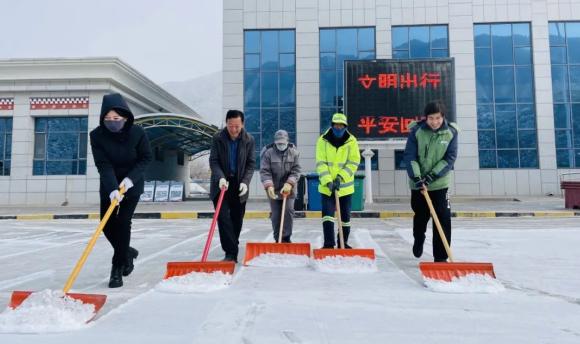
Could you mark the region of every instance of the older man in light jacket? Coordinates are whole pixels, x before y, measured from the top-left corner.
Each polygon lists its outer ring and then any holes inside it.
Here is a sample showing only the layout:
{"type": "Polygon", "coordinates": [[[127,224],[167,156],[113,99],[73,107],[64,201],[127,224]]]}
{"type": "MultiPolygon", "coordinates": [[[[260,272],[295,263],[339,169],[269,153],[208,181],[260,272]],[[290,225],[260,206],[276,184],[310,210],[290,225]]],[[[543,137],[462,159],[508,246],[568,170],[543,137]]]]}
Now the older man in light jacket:
{"type": "Polygon", "coordinates": [[[299,152],[294,144],[289,142],[289,138],[288,133],[284,130],[279,130],[275,133],[274,142],[264,147],[261,153],[260,177],[270,201],[271,213],[271,217],[274,239],[277,243],[279,236],[280,225],[282,210],[282,197],[287,196],[286,207],[285,211],[282,238],[282,242],[287,243],[291,243],[291,238],[294,214],[295,189],[300,175],[301,168],[299,162],[299,152]]]}

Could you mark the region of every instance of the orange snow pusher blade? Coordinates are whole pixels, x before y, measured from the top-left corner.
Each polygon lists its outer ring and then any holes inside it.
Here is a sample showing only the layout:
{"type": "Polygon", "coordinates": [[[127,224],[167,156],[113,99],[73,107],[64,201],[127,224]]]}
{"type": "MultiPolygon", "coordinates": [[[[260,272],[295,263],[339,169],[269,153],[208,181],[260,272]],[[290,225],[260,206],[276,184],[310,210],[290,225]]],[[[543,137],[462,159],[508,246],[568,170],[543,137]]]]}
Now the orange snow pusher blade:
{"type": "Polygon", "coordinates": [[[491,263],[471,263],[467,262],[457,263],[458,262],[450,263],[440,262],[436,263],[424,262],[420,262],[419,267],[421,272],[424,277],[429,279],[433,279],[451,282],[453,278],[458,278],[470,274],[487,275],[493,278],[496,278],[493,266],[491,263]]]}
{"type": "Polygon", "coordinates": [[[275,254],[302,255],[310,257],[311,248],[309,243],[283,243],[284,222],[287,198],[288,194],[283,194],[283,200],[281,210],[281,216],[279,228],[278,243],[263,243],[249,242],[246,246],[246,251],[243,264],[245,265],[253,259],[262,254],[274,253],[275,254]]]}
{"type": "Polygon", "coordinates": [[[374,249],[314,249],[313,252],[313,257],[316,259],[324,259],[328,257],[333,257],[337,256],[344,257],[360,257],[369,259],[374,260],[375,258],[375,253],[374,249]]]}
{"type": "MultiPolygon", "coordinates": [[[[80,301],[85,304],[92,304],[95,308],[94,312],[97,313],[103,306],[106,301],[107,295],[92,294],[66,293],[67,296],[80,301]]],[[[10,302],[9,307],[14,309],[21,305],[28,296],[34,292],[28,291],[13,291],[10,302]]]]}
{"type": "Polygon", "coordinates": [[[433,279],[451,282],[453,278],[461,277],[469,274],[486,275],[496,279],[492,263],[460,262],[454,262],[453,254],[440,222],[434,208],[430,197],[426,188],[424,187],[422,191],[430,211],[431,215],[448,256],[449,262],[439,262],[433,263],[423,262],[419,263],[419,267],[422,274],[425,278],[433,279]]]}
{"type": "Polygon", "coordinates": [[[243,264],[246,265],[250,261],[258,256],[262,254],[267,254],[271,253],[275,254],[302,255],[310,257],[311,248],[310,243],[266,243],[248,242],[246,246],[246,251],[243,264]]]}
{"type": "Polygon", "coordinates": [[[226,274],[233,274],[235,269],[235,262],[231,261],[206,261],[204,262],[171,262],[167,263],[167,270],[164,279],[167,279],[172,277],[185,275],[193,272],[206,273],[212,273],[221,271],[226,274]]]}

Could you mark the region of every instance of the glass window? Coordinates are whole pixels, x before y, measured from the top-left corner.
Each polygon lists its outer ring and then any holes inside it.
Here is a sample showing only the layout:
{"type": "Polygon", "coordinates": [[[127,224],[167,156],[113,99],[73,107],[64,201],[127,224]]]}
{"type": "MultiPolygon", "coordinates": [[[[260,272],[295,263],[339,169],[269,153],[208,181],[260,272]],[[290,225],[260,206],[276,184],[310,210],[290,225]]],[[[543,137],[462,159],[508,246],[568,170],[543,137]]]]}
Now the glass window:
{"type": "Polygon", "coordinates": [[[430,49],[429,28],[425,26],[419,26],[417,27],[410,27],[409,31],[410,49],[410,58],[425,58],[430,57],[430,49]]]}
{"type": "Polygon", "coordinates": [[[392,44],[393,50],[408,50],[409,46],[408,27],[393,27],[392,30],[392,44]]]}
{"type": "Polygon", "coordinates": [[[474,41],[475,47],[491,47],[490,32],[490,25],[483,25],[479,24],[481,25],[475,25],[474,28],[474,41]]]}
{"type": "Polygon", "coordinates": [[[478,103],[493,103],[493,86],[492,67],[476,67],[476,96],[478,103]]]}
{"type": "Polygon", "coordinates": [[[449,56],[448,45],[448,27],[445,25],[430,25],[425,26],[401,26],[392,28],[392,54],[393,58],[437,58],[449,56]]]}
{"type": "Polygon", "coordinates": [[[11,158],[12,132],[12,124],[13,120],[12,118],[0,117],[0,176],[10,176],[11,158]]]}
{"type": "Polygon", "coordinates": [[[535,106],[534,81],[532,62],[531,31],[529,23],[474,24],[477,111],[479,158],[480,168],[539,168],[538,157],[532,155],[537,153],[537,140],[535,106]]]}
{"type": "Polygon", "coordinates": [[[514,69],[513,67],[505,67],[493,67],[494,91],[494,101],[497,103],[514,103],[515,98],[514,69]]]}
{"type": "Polygon", "coordinates": [[[566,42],[568,50],[568,59],[571,64],[576,64],[580,63],[580,22],[570,22],[566,24],[566,42]]]}
{"type": "MultiPolygon", "coordinates": [[[[295,143],[296,131],[296,77],[295,30],[249,30],[244,32],[244,107],[246,119],[245,127],[248,132],[253,135],[256,141],[256,151],[258,155],[264,146],[271,143],[275,132],[279,129],[283,129],[291,133],[291,138],[295,143]]],[[[259,169],[259,156],[257,156],[257,169],[259,169]]]]}
{"type": "Polygon", "coordinates": [[[495,24],[491,26],[492,53],[493,65],[513,65],[513,46],[511,24],[495,24]]]}
{"type": "Polygon", "coordinates": [[[430,35],[431,47],[433,49],[447,49],[448,47],[448,38],[447,27],[445,26],[432,26],[430,27],[430,31],[431,37],[430,35]]]}
{"type": "Polygon", "coordinates": [[[396,150],[394,151],[394,155],[395,169],[398,170],[406,170],[406,166],[404,160],[404,150],[396,150]]]}
{"type": "Polygon", "coordinates": [[[339,29],[320,29],[320,58],[320,131],[322,132],[328,129],[331,116],[337,112],[343,111],[342,106],[344,71],[344,60],[362,60],[375,58],[375,28],[341,28],[339,29]]]}
{"type": "Polygon", "coordinates": [[[375,49],[375,32],[373,28],[362,28],[357,30],[358,32],[358,45],[357,50],[360,51],[374,51],[375,49]]]}
{"type": "Polygon", "coordinates": [[[565,33],[565,23],[561,22],[562,23],[550,23],[549,25],[550,45],[553,46],[564,45],[566,44],[565,33]]]}
{"type": "Polygon", "coordinates": [[[580,168],[580,158],[575,149],[580,148],[580,22],[549,22],[551,63],[554,122],[556,146],[557,168],[580,168]]]}
{"type": "Polygon", "coordinates": [[[483,149],[494,149],[496,146],[495,135],[495,131],[491,130],[480,130],[478,133],[478,139],[479,147],[483,149]]]}
{"type": "Polygon", "coordinates": [[[87,142],[87,131],[88,127],[86,117],[53,117],[49,118],[37,118],[35,125],[35,139],[34,146],[33,175],[81,175],[86,174],[87,142]]]}

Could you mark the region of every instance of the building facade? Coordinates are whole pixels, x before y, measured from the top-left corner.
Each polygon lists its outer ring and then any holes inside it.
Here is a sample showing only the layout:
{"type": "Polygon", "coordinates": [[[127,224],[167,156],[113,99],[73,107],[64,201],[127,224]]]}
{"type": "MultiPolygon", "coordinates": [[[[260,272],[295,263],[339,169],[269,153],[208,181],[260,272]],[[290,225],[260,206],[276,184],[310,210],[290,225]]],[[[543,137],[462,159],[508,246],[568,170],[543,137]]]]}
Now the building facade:
{"type": "MultiPolygon", "coordinates": [[[[87,133],[99,125],[101,104],[103,95],[114,92],[121,93],[126,99],[135,116],[156,113],[162,117],[168,113],[179,113],[183,117],[193,120],[200,118],[193,110],[125,63],[116,58],[89,58],[85,59],[20,59],[0,60],[0,205],[48,204],[52,205],[69,204],[98,203],[99,176],[94,164],[87,133]]],[[[173,176],[190,176],[187,163],[178,164],[178,154],[158,150],[156,155],[164,154],[164,159],[155,159],[149,170],[154,177],[164,177],[162,172],[171,171],[173,176]]]]}
{"type": "MultiPolygon", "coordinates": [[[[256,138],[258,150],[271,141],[276,128],[286,129],[299,147],[305,172],[315,171],[315,140],[328,125],[331,114],[342,109],[344,60],[401,59],[451,57],[455,62],[456,116],[461,132],[459,138],[459,154],[454,171],[452,194],[470,196],[496,196],[561,194],[559,183],[561,174],[578,171],[580,167],[580,2],[566,0],[241,0],[224,0],[224,21],[223,25],[224,111],[231,108],[245,109],[246,127],[256,138]]],[[[409,195],[406,174],[401,165],[402,145],[385,143],[366,146],[373,151],[372,189],[375,199],[409,195]]],[[[261,194],[261,186],[254,180],[253,192],[261,194]]]]}

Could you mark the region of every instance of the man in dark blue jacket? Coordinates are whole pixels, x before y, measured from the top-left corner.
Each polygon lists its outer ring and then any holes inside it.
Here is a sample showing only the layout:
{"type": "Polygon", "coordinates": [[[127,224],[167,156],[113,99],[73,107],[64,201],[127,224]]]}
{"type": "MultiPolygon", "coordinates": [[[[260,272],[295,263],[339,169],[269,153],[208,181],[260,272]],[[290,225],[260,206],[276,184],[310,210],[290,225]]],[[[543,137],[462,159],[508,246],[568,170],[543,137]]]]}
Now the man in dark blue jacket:
{"type": "Polygon", "coordinates": [[[253,137],[244,130],[244,115],[242,111],[236,110],[229,110],[226,115],[226,127],[219,131],[213,138],[209,159],[211,172],[210,196],[216,208],[221,187],[227,189],[218,219],[218,224],[221,246],[225,253],[224,261],[233,261],[237,262],[239,238],[245,213],[246,202],[248,198],[248,188],[254,172],[256,162],[255,157],[255,142],[253,137]]]}
{"type": "Polygon", "coordinates": [[[114,288],[123,286],[122,276],[128,276],[134,268],[133,260],[137,257],[138,251],[130,246],[131,226],[131,220],[144,188],[144,177],[145,169],[152,159],[151,151],[148,139],[144,131],[141,127],[133,125],[134,117],[126,102],[120,94],[111,94],[103,96],[100,118],[100,125],[90,133],[90,139],[93,157],[100,176],[100,213],[102,219],[113,199],[119,200],[119,209],[112,214],[104,229],[104,233],[114,250],[109,287],[114,288]],[[122,196],[119,191],[119,186],[124,186],[126,193],[122,196]]]}

